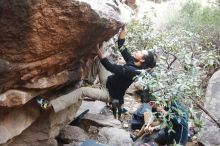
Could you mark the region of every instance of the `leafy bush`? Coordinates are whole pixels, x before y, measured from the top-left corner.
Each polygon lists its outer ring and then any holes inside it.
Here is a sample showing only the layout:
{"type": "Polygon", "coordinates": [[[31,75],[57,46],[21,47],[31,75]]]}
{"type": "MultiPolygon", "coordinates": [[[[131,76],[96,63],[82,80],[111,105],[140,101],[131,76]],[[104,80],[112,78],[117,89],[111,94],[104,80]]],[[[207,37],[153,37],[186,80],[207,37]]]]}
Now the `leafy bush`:
{"type": "MultiPolygon", "coordinates": [[[[140,49],[153,49],[159,53],[159,60],[158,67],[155,68],[152,74],[142,73],[141,81],[145,88],[149,88],[151,93],[156,97],[160,97],[158,102],[162,103],[167,106],[168,106],[164,99],[167,97],[172,97],[172,100],[176,100],[185,104],[190,108],[194,107],[191,98],[200,101],[204,98],[205,93],[204,88],[204,78],[207,78],[208,73],[213,71],[220,67],[220,56],[219,52],[220,44],[220,13],[219,9],[211,8],[203,8],[197,2],[190,1],[185,4],[180,12],[166,25],[165,29],[156,32],[152,27],[150,19],[146,16],[141,20],[135,20],[128,24],[127,40],[127,47],[135,50],[140,49]]],[[[202,127],[202,123],[197,118],[193,118],[198,127],[202,127]]],[[[165,121],[170,128],[172,127],[169,121],[165,121]]],[[[173,116],[171,112],[169,116],[173,116]]]]}

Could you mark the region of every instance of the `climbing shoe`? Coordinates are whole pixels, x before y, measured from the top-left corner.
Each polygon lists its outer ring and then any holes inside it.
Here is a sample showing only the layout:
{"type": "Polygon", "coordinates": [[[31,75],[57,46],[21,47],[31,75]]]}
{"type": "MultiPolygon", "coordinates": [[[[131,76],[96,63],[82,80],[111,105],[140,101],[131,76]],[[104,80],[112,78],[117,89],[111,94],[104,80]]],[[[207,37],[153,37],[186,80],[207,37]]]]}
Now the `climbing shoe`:
{"type": "Polygon", "coordinates": [[[49,101],[47,99],[40,96],[37,96],[36,99],[37,103],[41,106],[41,108],[45,110],[48,109],[49,105],[49,101]]]}

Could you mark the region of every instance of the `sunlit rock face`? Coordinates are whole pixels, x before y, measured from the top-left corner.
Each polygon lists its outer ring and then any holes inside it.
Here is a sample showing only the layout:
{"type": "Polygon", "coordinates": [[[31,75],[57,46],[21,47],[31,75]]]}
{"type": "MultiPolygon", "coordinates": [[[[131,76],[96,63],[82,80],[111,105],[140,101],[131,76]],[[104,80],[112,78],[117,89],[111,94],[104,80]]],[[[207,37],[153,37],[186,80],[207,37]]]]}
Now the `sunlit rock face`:
{"type": "MultiPolygon", "coordinates": [[[[69,82],[74,82],[81,79],[83,73],[82,66],[87,62],[90,57],[94,57],[95,48],[97,44],[109,39],[116,34],[122,25],[122,21],[119,8],[112,0],[46,0],[21,0],[17,1],[11,0],[1,0],[0,5],[0,96],[0,144],[9,145],[29,145],[44,141],[53,140],[58,134],[60,129],[70,121],[74,116],[81,104],[80,100],[69,108],[56,114],[52,111],[42,111],[33,98],[37,95],[42,94],[52,94],[53,90],[64,86],[69,82]]],[[[53,95],[52,98],[57,98],[59,95],[53,95]]],[[[47,97],[50,101],[50,96],[47,97]]]]}
{"type": "MultiPolygon", "coordinates": [[[[220,78],[220,70],[218,70],[211,78],[209,81],[207,89],[206,94],[205,108],[219,121],[220,117],[220,78]]],[[[219,136],[220,138],[220,132],[219,128],[210,118],[210,117],[205,114],[203,114],[202,117],[202,121],[204,121],[205,126],[201,133],[199,137],[199,141],[203,142],[205,145],[209,146],[218,146],[220,145],[220,141],[219,136]]]]}

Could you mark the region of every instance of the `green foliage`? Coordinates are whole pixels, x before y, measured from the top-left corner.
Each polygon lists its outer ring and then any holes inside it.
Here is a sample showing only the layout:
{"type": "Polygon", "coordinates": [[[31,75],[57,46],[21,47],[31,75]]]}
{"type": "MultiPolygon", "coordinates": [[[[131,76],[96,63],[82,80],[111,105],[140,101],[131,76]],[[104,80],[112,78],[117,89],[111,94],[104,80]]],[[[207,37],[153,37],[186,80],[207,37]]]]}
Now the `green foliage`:
{"type": "Polygon", "coordinates": [[[180,12],[175,17],[182,18],[177,21],[173,21],[177,24],[181,24],[186,28],[190,29],[194,31],[204,31],[204,33],[208,33],[207,31],[211,29],[213,31],[212,29],[215,28],[215,30],[219,30],[220,21],[220,16],[219,9],[214,7],[202,7],[201,4],[200,4],[194,0],[191,0],[183,6],[180,12]],[[186,20],[191,20],[187,22],[186,20]],[[204,29],[201,29],[202,28],[204,29]]]}
{"type": "Polygon", "coordinates": [[[156,45],[157,40],[152,40],[157,38],[152,35],[154,35],[153,31],[152,24],[151,20],[145,15],[143,18],[144,21],[133,20],[132,22],[128,24],[127,31],[128,32],[126,36],[126,45],[129,46],[129,49],[136,50],[141,50],[151,48],[155,47],[154,46],[155,43],[156,45]]]}
{"type": "MultiPolygon", "coordinates": [[[[171,100],[175,100],[183,103],[189,107],[193,107],[193,104],[189,97],[199,100],[203,99],[205,91],[203,87],[204,75],[206,78],[207,73],[216,69],[220,64],[219,44],[220,30],[220,13],[219,9],[211,8],[203,8],[197,3],[193,1],[190,1],[185,4],[180,12],[168,23],[166,28],[161,31],[155,31],[152,27],[150,19],[146,16],[140,21],[135,20],[128,25],[127,42],[128,48],[137,49],[153,49],[157,51],[159,55],[159,61],[157,66],[151,74],[142,73],[141,81],[145,88],[150,90],[154,96],[158,97],[158,101],[166,106],[168,106],[165,100],[168,97],[172,97],[171,100]]],[[[196,124],[200,129],[203,125],[199,119],[194,118],[195,126],[196,124]]],[[[165,121],[170,128],[173,128],[169,121],[165,121]]],[[[171,112],[169,116],[173,117],[171,112]]],[[[180,111],[178,115],[182,115],[180,111]]]]}
{"type": "Polygon", "coordinates": [[[190,108],[189,113],[190,117],[193,121],[194,125],[201,130],[204,126],[204,123],[202,122],[203,121],[196,117],[196,116],[192,108],[191,110],[190,108]]]}

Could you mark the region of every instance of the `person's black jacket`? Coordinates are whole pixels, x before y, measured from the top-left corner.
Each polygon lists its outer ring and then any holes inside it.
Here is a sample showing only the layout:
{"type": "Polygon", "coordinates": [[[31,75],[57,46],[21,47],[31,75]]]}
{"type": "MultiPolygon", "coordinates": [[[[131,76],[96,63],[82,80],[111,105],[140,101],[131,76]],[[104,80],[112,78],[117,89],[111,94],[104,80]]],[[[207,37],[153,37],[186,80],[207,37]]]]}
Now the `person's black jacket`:
{"type": "Polygon", "coordinates": [[[126,64],[124,65],[118,65],[110,63],[107,58],[105,58],[101,59],[101,62],[105,68],[109,71],[113,73],[112,75],[108,77],[106,86],[109,91],[110,96],[114,99],[119,99],[120,104],[123,104],[124,102],[124,95],[127,89],[132,83],[134,80],[134,78],[135,76],[140,74],[140,71],[137,71],[141,69],[134,64],[134,59],[130,54],[126,48],[121,52],[121,53],[126,62],[126,64]]]}
{"type": "Polygon", "coordinates": [[[168,134],[169,136],[168,145],[173,143],[175,139],[175,142],[184,146],[185,146],[188,140],[188,111],[186,107],[180,103],[179,103],[176,101],[172,101],[171,106],[169,112],[172,112],[173,114],[173,115],[170,120],[171,121],[173,125],[173,130],[176,132],[173,132],[169,133],[168,130],[170,129],[166,128],[165,131],[170,134],[168,134]],[[179,112],[178,114],[178,110],[182,113],[180,114],[179,112]]]}

